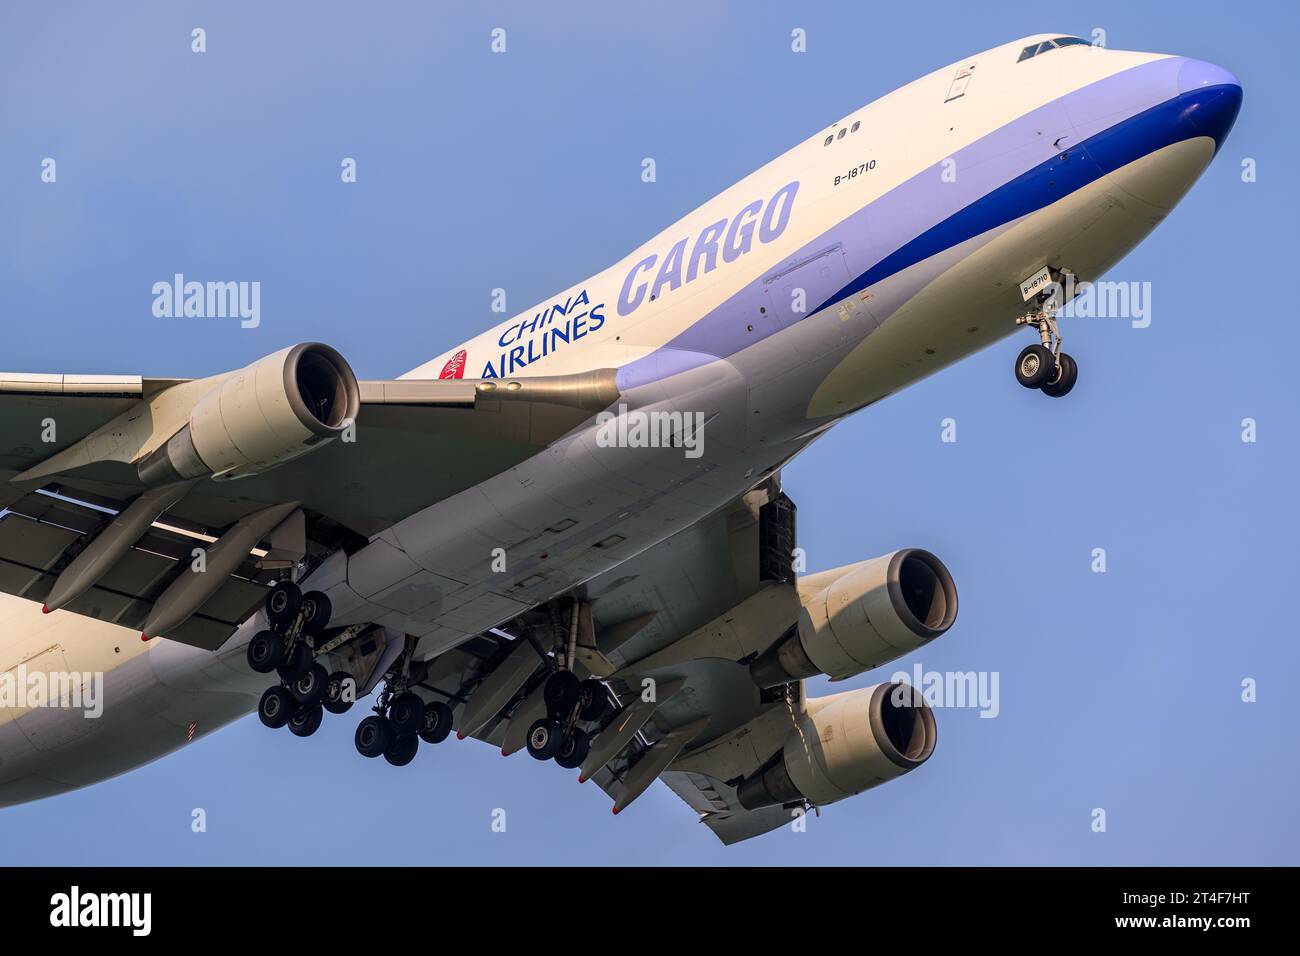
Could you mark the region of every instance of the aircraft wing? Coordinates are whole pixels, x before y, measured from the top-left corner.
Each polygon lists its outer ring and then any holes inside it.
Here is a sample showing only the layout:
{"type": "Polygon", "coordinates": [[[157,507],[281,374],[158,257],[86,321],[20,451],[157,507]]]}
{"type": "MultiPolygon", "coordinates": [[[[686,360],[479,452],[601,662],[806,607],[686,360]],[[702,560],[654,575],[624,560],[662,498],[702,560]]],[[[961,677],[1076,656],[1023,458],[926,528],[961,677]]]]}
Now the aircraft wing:
{"type": "MultiPolygon", "coordinates": [[[[579,631],[577,675],[602,678],[614,712],[592,729],[592,757],[580,770],[609,795],[618,812],[661,778],[725,844],[741,841],[790,822],[792,808],[743,809],[736,798],[735,784],[767,763],[779,750],[803,705],[800,683],[762,692],[750,678],[746,662],[795,625],[799,605],[790,571],[794,507],[772,481],[586,585],[580,596],[591,613],[579,631]],[[632,722],[636,731],[604,759],[604,754],[632,722]],[[646,701],[648,686],[658,700],[646,701]]],[[[539,693],[550,670],[531,657],[505,694],[491,687],[492,675],[509,669],[518,636],[490,635],[433,659],[427,690],[452,705],[457,727],[511,755],[524,749],[527,727],[547,713],[539,693]],[[495,690],[494,711],[486,723],[466,710],[495,690]]],[[[528,659],[527,647],[516,652],[528,659]]]]}
{"type": "Polygon", "coordinates": [[[165,505],[95,584],[67,604],[65,609],[137,629],[149,619],[157,600],[178,580],[197,546],[211,544],[238,527],[255,539],[224,575],[229,580],[167,637],[207,648],[218,647],[258,605],[279,566],[362,542],[396,521],[482,481],[532,456],[617,399],[613,369],[574,375],[511,380],[404,380],[359,382],[353,440],[332,440],[305,454],[239,480],[194,479],[174,501],[142,479],[139,463],[188,421],[194,404],[223,380],[148,379],[135,376],[85,376],[0,373],[0,590],[43,603],[61,574],[96,540],[103,542],[131,505],[154,496],[165,505]]]}
{"type": "MultiPolygon", "coordinates": [[[[265,472],[233,481],[205,480],[168,513],[181,519],[219,528],[262,506],[293,500],[353,532],[368,537],[411,514],[523,461],[617,399],[613,369],[575,375],[509,380],[401,380],[360,382],[360,412],[353,441],[336,441],[265,472]]],[[[143,487],[134,462],[106,456],[87,439],[109,447],[115,436],[96,433],[135,407],[149,415],[151,401],[165,392],[204,385],[202,381],[145,379],[127,376],[27,375],[0,373],[0,507],[45,483],[118,502],[134,497],[143,487]]]]}

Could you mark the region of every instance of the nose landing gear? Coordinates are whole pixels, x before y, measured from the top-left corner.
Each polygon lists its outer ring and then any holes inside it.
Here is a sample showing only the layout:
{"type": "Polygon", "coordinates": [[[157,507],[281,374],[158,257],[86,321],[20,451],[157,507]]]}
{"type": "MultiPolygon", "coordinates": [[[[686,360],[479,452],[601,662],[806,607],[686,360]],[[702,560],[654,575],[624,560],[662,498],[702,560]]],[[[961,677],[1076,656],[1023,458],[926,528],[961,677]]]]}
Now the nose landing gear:
{"type": "Polygon", "coordinates": [[[1056,319],[1054,305],[1049,303],[1044,307],[1017,318],[1015,324],[1033,326],[1038,332],[1042,342],[1023,348],[1016,361],[1015,373],[1018,383],[1027,388],[1040,390],[1050,397],[1063,397],[1071,391],[1077,381],[1078,369],[1076,361],[1061,349],[1062,339],[1056,319]]]}

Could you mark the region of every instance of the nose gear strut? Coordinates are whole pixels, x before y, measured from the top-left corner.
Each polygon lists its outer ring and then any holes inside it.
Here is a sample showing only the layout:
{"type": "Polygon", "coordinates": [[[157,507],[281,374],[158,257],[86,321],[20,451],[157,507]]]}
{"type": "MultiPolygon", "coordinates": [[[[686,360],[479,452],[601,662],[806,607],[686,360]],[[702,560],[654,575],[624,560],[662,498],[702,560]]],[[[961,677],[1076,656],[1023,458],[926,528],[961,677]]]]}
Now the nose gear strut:
{"type": "Polygon", "coordinates": [[[1025,347],[1016,359],[1015,374],[1020,384],[1027,388],[1041,390],[1050,397],[1064,397],[1076,385],[1078,370],[1077,364],[1071,356],[1061,351],[1062,337],[1059,330],[1056,314],[1063,303],[1062,286],[1058,278],[1059,273],[1053,273],[1054,283],[1036,296],[1037,307],[1016,319],[1016,325],[1032,326],[1039,333],[1040,343],[1025,347]]]}

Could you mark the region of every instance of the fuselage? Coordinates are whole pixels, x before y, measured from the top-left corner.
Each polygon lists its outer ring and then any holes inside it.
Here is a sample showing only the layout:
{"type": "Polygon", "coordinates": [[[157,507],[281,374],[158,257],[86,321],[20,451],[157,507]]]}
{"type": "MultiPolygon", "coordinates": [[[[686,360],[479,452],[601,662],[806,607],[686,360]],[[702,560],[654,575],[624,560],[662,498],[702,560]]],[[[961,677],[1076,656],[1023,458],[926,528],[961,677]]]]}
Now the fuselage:
{"type": "MultiPolygon", "coordinates": [[[[351,555],[333,554],[303,582],[330,594],[336,623],[374,622],[419,638],[417,657],[431,657],[546,600],[565,594],[701,519],[770,475],[834,422],[1012,333],[1023,305],[1019,282],[1046,265],[1095,281],[1163,219],[1207,166],[1236,116],[1242,93],[1232,74],[1202,61],[1164,55],[1104,50],[1045,34],[1016,41],[944,67],[844,117],[724,191],[611,266],[409,372],[408,377],[509,378],[615,368],[625,410],[700,416],[704,454],[691,458],[679,447],[610,447],[594,420],[517,467],[396,523],[351,555]],[[503,573],[491,560],[499,547],[510,557],[503,573]]],[[[104,716],[40,707],[0,711],[0,806],[92,783],[168,752],[188,740],[252,710],[267,681],[244,665],[243,646],[261,623],[255,615],[220,651],[209,653],[60,611],[44,618],[35,604],[0,595],[0,674],[24,664],[104,674],[104,716]]]]}

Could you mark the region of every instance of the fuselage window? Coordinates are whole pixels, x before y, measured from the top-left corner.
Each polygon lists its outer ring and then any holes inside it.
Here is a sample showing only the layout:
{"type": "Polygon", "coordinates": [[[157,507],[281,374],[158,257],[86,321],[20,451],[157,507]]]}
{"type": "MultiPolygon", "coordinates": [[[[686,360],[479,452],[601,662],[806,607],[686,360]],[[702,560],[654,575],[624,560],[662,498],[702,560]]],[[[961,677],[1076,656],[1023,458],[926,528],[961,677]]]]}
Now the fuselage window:
{"type": "Polygon", "coordinates": [[[846,134],[847,130],[843,128],[839,132],[837,139],[843,139],[846,134]]]}
{"type": "Polygon", "coordinates": [[[852,126],[850,131],[855,132],[859,129],[860,125],[860,121],[855,121],[852,126]]]}
{"type": "Polygon", "coordinates": [[[832,142],[834,137],[832,133],[832,135],[827,136],[824,142],[823,146],[829,146],[832,142]]]}

